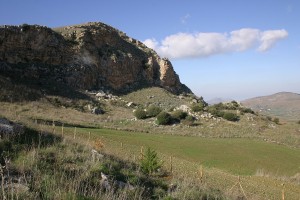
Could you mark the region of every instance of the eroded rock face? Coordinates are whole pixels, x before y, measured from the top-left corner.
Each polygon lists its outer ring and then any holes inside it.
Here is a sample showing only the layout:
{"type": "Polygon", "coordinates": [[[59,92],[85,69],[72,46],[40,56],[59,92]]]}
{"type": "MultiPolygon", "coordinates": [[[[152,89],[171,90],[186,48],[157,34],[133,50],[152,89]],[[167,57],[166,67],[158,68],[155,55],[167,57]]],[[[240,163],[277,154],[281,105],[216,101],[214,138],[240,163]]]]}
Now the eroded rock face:
{"type": "Polygon", "coordinates": [[[148,48],[141,42],[126,36],[126,34],[103,23],[89,23],[85,24],[52,29],[36,25],[6,26],[0,26],[0,71],[4,74],[13,74],[21,79],[39,80],[43,85],[50,79],[55,82],[65,84],[80,89],[92,89],[107,88],[117,92],[127,92],[142,87],[160,86],[174,93],[192,92],[185,85],[181,84],[178,76],[175,72],[170,61],[159,57],[153,50],[148,48]]]}

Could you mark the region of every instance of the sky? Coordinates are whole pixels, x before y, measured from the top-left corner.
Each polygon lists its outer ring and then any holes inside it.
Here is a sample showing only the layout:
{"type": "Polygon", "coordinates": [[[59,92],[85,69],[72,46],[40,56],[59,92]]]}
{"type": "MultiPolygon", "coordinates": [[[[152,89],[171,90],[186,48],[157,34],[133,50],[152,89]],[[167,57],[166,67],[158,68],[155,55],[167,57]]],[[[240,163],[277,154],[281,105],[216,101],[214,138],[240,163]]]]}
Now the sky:
{"type": "Polygon", "coordinates": [[[300,93],[300,0],[294,0],[162,0],[153,0],[149,1],[135,0],[124,1],[120,0],[87,0],[83,1],[75,0],[0,0],[0,25],[18,25],[23,23],[44,25],[50,27],[56,27],[98,21],[108,24],[143,42],[149,47],[155,49],[160,56],[169,58],[182,83],[186,84],[197,96],[203,96],[206,101],[218,97],[229,99],[241,100],[258,96],[268,95],[282,91],[300,93]]]}

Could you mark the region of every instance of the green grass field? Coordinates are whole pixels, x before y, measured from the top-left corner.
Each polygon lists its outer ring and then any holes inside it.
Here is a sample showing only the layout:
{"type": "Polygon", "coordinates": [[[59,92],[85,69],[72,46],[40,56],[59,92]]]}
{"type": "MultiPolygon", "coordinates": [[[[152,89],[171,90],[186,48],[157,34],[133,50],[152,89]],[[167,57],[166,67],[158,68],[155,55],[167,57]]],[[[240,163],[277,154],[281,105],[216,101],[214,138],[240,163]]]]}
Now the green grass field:
{"type": "MultiPolygon", "coordinates": [[[[214,188],[218,188],[230,196],[233,194],[237,195],[241,195],[241,191],[236,185],[239,175],[241,179],[241,183],[244,188],[247,199],[280,199],[284,182],[284,186],[286,199],[299,199],[300,188],[298,178],[295,182],[292,177],[298,177],[300,169],[300,151],[299,149],[252,139],[241,138],[237,139],[233,138],[228,139],[216,138],[204,138],[188,136],[181,136],[131,132],[116,130],[85,128],[77,128],[77,135],[83,142],[91,145],[99,139],[104,143],[104,151],[118,156],[123,159],[137,162],[140,155],[141,147],[145,148],[148,146],[156,149],[164,163],[164,167],[168,170],[170,169],[170,156],[173,156],[173,176],[180,179],[181,176],[190,177],[199,181],[199,172],[201,164],[204,170],[204,183],[210,187],[214,188]],[[87,140],[88,136],[91,131],[91,139],[87,140]]],[[[74,128],[67,128],[66,132],[69,137],[73,137],[74,128]]]]}
{"type": "Polygon", "coordinates": [[[157,150],[158,152],[201,164],[207,167],[213,167],[238,175],[254,175],[258,170],[262,170],[276,176],[292,176],[300,172],[300,150],[266,142],[249,139],[223,139],[179,136],[164,135],[128,132],[103,129],[84,129],[78,129],[78,131],[85,133],[91,132],[95,135],[102,136],[105,140],[117,143],[118,144],[122,143],[127,146],[128,150],[133,149],[138,149],[142,146],[147,147],[151,147],[157,150]]]}
{"type": "MultiPolygon", "coordinates": [[[[293,123],[286,123],[269,127],[271,122],[265,120],[260,116],[253,116],[254,120],[247,120],[248,115],[243,116],[238,123],[233,123],[224,121],[218,122],[201,120],[199,126],[189,127],[180,125],[172,126],[154,126],[151,120],[131,121],[132,115],[132,110],[121,107],[112,108],[105,115],[95,115],[79,112],[73,109],[67,109],[57,108],[43,102],[30,102],[17,104],[1,103],[0,115],[19,122],[39,131],[53,132],[52,121],[64,123],[64,137],[73,139],[74,129],[76,125],[76,142],[93,146],[98,139],[103,140],[105,153],[116,156],[126,161],[133,161],[138,164],[141,146],[154,148],[164,162],[165,170],[170,170],[170,156],[173,156],[173,180],[180,181],[182,173],[197,182],[199,177],[199,169],[202,164],[206,178],[204,183],[210,187],[221,190],[225,193],[235,197],[241,194],[238,187],[232,188],[236,183],[239,175],[248,199],[280,199],[282,188],[285,183],[286,199],[299,199],[300,187],[300,169],[299,124],[293,123]],[[88,132],[91,132],[91,139],[88,141],[88,132]],[[140,133],[145,130],[151,133],[140,133]],[[80,127],[95,127],[93,128],[78,128],[80,127]],[[134,131],[122,131],[122,129],[134,131]],[[210,123],[214,123],[212,128],[210,123]],[[219,138],[225,136],[229,138],[219,138]],[[282,144],[291,145],[289,147],[282,144]],[[97,129],[100,127],[108,128],[97,129]]],[[[55,134],[61,135],[61,125],[56,125],[55,134]]]]}

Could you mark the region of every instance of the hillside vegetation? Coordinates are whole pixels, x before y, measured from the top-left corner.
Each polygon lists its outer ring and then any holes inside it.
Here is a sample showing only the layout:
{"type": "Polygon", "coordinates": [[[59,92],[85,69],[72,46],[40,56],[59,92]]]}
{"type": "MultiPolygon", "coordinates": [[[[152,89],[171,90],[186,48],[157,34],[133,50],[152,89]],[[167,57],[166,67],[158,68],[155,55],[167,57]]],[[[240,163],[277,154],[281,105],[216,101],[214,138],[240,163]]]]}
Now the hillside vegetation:
{"type": "MultiPolygon", "coordinates": [[[[282,183],[285,183],[286,197],[296,200],[299,192],[299,165],[300,125],[294,122],[290,122],[283,124],[277,124],[267,117],[256,113],[234,102],[209,106],[200,98],[190,95],[177,96],[159,88],[147,88],[122,96],[116,96],[105,93],[99,98],[95,92],[82,92],[89,98],[77,100],[59,96],[47,96],[38,101],[20,102],[1,102],[1,116],[29,127],[36,134],[44,137],[44,133],[52,138],[48,145],[26,144],[31,148],[25,147],[20,149],[18,154],[11,158],[10,172],[35,174],[35,181],[21,182],[26,186],[25,197],[38,198],[37,193],[44,197],[72,198],[135,199],[155,199],[166,197],[176,199],[197,199],[201,196],[211,199],[234,199],[238,197],[250,199],[277,199],[281,195],[282,183]],[[150,179],[139,170],[140,153],[146,151],[147,147],[153,148],[163,162],[163,168],[150,179]],[[120,189],[109,191],[95,192],[95,188],[101,187],[101,172],[111,177],[113,181],[121,181],[126,184],[130,183],[136,190],[120,189]],[[161,111],[168,113],[172,119],[169,125],[158,125],[153,111],[153,107],[159,107],[161,111]],[[144,119],[137,120],[134,116],[135,109],[145,109],[145,113],[153,113],[144,119]],[[93,149],[102,155],[103,159],[94,162],[91,153],[93,149]],[[226,113],[233,113],[238,120],[230,121],[224,117],[226,113]],[[71,180],[67,185],[57,177],[77,177],[71,180]],[[244,194],[235,184],[240,176],[244,194]],[[186,120],[189,116],[194,120],[187,124],[186,120]],[[177,185],[174,192],[169,193],[173,185],[177,185]],[[95,108],[101,110],[100,114],[95,114],[95,108]],[[71,176],[67,170],[75,170],[71,176]],[[37,187],[42,181],[45,187],[37,187]],[[204,176],[200,176],[200,167],[204,176]],[[83,185],[87,189],[80,189],[83,185]],[[147,186],[152,189],[146,191],[147,186]],[[83,175],[81,170],[86,171],[83,175]],[[42,166],[37,168],[32,166],[42,166]],[[100,177],[95,179],[91,177],[100,177]]],[[[5,194],[10,193],[5,189],[5,194]]]]}

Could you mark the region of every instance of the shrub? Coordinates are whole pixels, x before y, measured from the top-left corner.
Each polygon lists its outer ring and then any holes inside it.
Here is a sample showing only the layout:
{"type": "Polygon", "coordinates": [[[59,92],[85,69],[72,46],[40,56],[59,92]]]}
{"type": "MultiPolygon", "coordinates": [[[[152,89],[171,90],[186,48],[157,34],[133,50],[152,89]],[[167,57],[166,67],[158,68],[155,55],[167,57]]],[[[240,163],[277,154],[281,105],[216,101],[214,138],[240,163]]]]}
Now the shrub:
{"type": "Polygon", "coordinates": [[[265,118],[269,121],[272,121],[272,118],[269,116],[268,116],[265,118]]]}
{"type": "Polygon", "coordinates": [[[147,175],[151,175],[152,174],[160,168],[161,168],[162,164],[159,160],[159,159],[156,152],[150,148],[147,148],[147,149],[142,159],[140,164],[141,170],[141,171],[147,175]]]}
{"type": "Polygon", "coordinates": [[[194,112],[198,112],[202,111],[204,107],[203,103],[193,103],[191,106],[191,110],[194,112]]]}
{"type": "Polygon", "coordinates": [[[172,119],[170,114],[164,111],[163,111],[157,115],[157,119],[156,121],[158,125],[166,125],[170,123],[172,119]]]}
{"type": "Polygon", "coordinates": [[[223,117],[224,113],[225,115],[224,111],[219,110],[217,107],[213,106],[212,106],[208,108],[208,112],[212,114],[213,116],[218,117],[223,117]]]}
{"type": "Polygon", "coordinates": [[[230,121],[238,121],[239,119],[238,115],[234,114],[235,113],[225,112],[222,117],[227,120],[230,121]]]}
{"type": "Polygon", "coordinates": [[[190,126],[194,125],[194,120],[195,120],[193,116],[188,115],[182,122],[184,124],[188,126],[190,126]]]}
{"type": "Polygon", "coordinates": [[[232,100],[234,101],[231,101],[232,106],[236,108],[240,107],[239,106],[239,105],[236,101],[232,100]]]}
{"type": "Polygon", "coordinates": [[[224,103],[219,103],[214,105],[210,106],[213,107],[214,107],[218,110],[227,109],[226,105],[222,104],[224,103]]]}
{"type": "Polygon", "coordinates": [[[300,120],[296,123],[300,124],[300,120]]]}
{"type": "Polygon", "coordinates": [[[178,120],[185,119],[186,118],[188,114],[185,112],[181,110],[177,110],[173,112],[172,115],[173,118],[178,120]]]}
{"type": "Polygon", "coordinates": [[[273,121],[274,123],[279,124],[279,118],[274,118],[273,121]]]}
{"type": "Polygon", "coordinates": [[[151,106],[147,109],[147,116],[150,117],[156,117],[162,110],[160,107],[154,106],[153,105],[151,106]]]}
{"type": "Polygon", "coordinates": [[[242,113],[248,113],[255,114],[255,113],[252,109],[248,108],[241,108],[240,111],[242,113]]]}
{"type": "Polygon", "coordinates": [[[143,109],[139,108],[134,111],[134,116],[138,119],[143,119],[147,118],[147,114],[143,109]]]}

